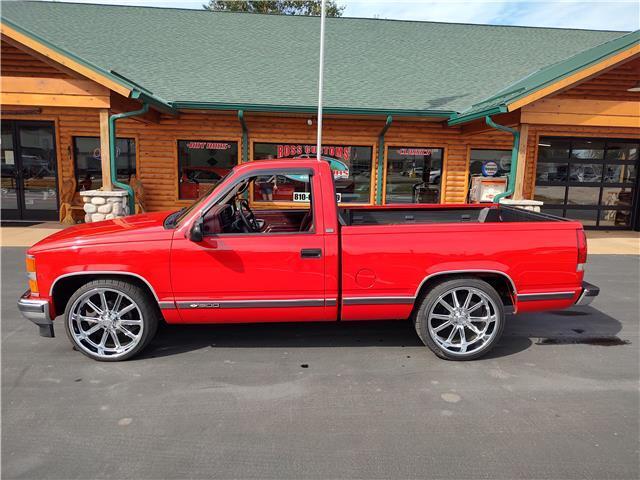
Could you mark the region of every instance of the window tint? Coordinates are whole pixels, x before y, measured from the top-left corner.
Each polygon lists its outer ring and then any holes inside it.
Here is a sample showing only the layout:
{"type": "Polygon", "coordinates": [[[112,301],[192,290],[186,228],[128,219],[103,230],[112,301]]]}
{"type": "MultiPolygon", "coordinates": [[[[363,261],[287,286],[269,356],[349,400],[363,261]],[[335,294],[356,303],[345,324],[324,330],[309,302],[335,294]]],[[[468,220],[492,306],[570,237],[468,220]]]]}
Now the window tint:
{"type": "MultiPolygon", "coordinates": [[[[81,191],[94,190],[102,187],[102,177],[101,156],[100,139],[97,137],[73,137],[74,159],[74,167],[76,182],[76,190],[81,191]]],[[[136,147],[134,139],[126,138],[117,138],[116,143],[116,157],[117,179],[122,182],[129,183],[131,176],[136,175],[136,147]]]]}
{"type": "MultiPolygon", "coordinates": [[[[330,163],[334,176],[336,190],[339,202],[348,203],[369,203],[371,199],[372,147],[345,145],[323,145],[322,159],[330,163]]],[[[262,143],[254,143],[253,150],[253,159],[257,160],[289,158],[316,158],[316,145],[304,144],[262,143]]]]}
{"type": "Polygon", "coordinates": [[[389,147],[387,154],[386,203],[439,203],[441,183],[443,148],[419,147],[389,147]]]}
{"type": "Polygon", "coordinates": [[[238,162],[238,147],[237,142],[213,140],[209,141],[197,140],[178,140],[178,147],[179,199],[194,199],[198,198],[221,180],[238,162]]]}

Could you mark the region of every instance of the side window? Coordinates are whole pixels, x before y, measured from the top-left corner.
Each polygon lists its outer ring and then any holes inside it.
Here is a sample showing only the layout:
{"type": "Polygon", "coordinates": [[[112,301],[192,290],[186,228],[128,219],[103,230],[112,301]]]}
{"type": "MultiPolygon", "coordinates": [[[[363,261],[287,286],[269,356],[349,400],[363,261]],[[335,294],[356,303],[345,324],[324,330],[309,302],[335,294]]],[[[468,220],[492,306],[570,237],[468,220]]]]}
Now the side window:
{"type": "MultiPolygon", "coordinates": [[[[102,187],[102,179],[101,156],[100,139],[97,137],[73,137],[74,161],[74,169],[76,181],[76,191],[96,190],[102,187]]],[[[132,176],[136,174],[136,149],[135,140],[131,138],[117,138],[116,143],[116,157],[117,179],[120,181],[128,184],[132,176]]]]}
{"type": "Polygon", "coordinates": [[[200,197],[219,182],[238,162],[238,142],[214,140],[178,140],[178,159],[179,199],[195,199],[200,197]]]}
{"type": "Polygon", "coordinates": [[[312,176],[299,170],[288,171],[282,170],[248,177],[238,182],[219,203],[211,208],[204,217],[203,230],[204,235],[253,234],[269,235],[276,234],[311,233],[315,231],[313,213],[312,176]]]}

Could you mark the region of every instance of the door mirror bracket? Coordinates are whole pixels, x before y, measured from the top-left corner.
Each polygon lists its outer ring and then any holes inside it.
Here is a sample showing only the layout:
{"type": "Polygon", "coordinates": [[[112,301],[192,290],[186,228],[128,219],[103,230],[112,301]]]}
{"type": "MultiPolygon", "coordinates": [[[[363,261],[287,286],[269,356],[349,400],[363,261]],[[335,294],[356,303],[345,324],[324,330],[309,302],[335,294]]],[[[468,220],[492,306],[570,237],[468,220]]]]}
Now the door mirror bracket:
{"type": "Polygon", "coordinates": [[[195,242],[202,242],[203,238],[203,217],[201,216],[194,221],[189,230],[188,235],[188,240],[195,242]]]}

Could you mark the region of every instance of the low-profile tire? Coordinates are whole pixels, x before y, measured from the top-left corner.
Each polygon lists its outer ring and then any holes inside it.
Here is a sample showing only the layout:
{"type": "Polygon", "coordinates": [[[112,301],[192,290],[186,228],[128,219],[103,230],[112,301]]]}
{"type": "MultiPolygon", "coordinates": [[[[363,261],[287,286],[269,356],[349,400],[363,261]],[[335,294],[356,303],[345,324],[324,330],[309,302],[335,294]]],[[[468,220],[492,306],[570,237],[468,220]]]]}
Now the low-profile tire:
{"type": "Polygon", "coordinates": [[[456,278],[439,283],[429,290],[422,299],[414,318],[416,331],[421,340],[440,358],[459,361],[472,360],[483,356],[493,348],[500,338],[504,329],[505,319],[503,302],[494,288],[485,281],[475,278],[456,278]]]}
{"type": "Polygon", "coordinates": [[[77,290],[71,297],[67,304],[64,315],[65,330],[69,339],[76,348],[86,356],[99,361],[121,361],[130,359],[146,347],[156,334],[160,316],[159,309],[153,297],[140,287],[130,282],[112,279],[103,279],[89,282],[77,290]]]}

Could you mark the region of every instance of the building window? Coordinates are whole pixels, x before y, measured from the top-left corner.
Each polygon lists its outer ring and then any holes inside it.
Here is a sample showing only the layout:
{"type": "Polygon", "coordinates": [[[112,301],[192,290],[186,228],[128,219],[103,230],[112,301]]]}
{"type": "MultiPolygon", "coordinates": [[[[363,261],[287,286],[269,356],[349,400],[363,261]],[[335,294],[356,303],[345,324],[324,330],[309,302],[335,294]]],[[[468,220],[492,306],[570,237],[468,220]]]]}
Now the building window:
{"type": "Polygon", "coordinates": [[[633,225],[632,216],[637,209],[638,177],[640,143],[633,141],[606,139],[542,137],[539,142],[539,149],[536,179],[535,199],[544,202],[543,210],[556,215],[579,220],[586,226],[596,228],[629,228],[633,225]]]}
{"type": "MultiPolygon", "coordinates": [[[[372,146],[331,145],[323,146],[322,158],[329,162],[333,171],[338,201],[344,203],[371,203],[372,146]]],[[[271,143],[254,143],[253,154],[253,160],[289,158],[316,158],[316,145],[271,143]]],[[[293,194],[289,185],[279,193],[280,186],[276,178],[272,183],[273,189],[266,185],[266,191],[262,190],[254,194],[254,199],[260,199],[269,198],[269,191],[272,190],[273,200],[283,200],[294,201],[293,194]]]]}
{"type": "Polygon", "coordinates": [[[178,140],[178,147],[179,199],[196,199],[206,193],[222,179],[238,162],[238,147],[237,142],[216,140],[178,140]]]}
{"type": "MultiPolygon", "coordinates": [[[[77,191],[95,190],[102,187],[101,150],[99,137],[73,137],[74,159],[74,166],[77,191]]],[[[136,147],[135,140],[131,138],[117,138],[116,143],[116,160],[117,180],[129,184],[131,176],[136,175],[136,147]]]]}
{"type": "Polygon", "coordinates": [[[439,203],[441,184],[443,149],[426,147],[389,147],[387,153],[387,167],[385,203],[439,203]]]}

